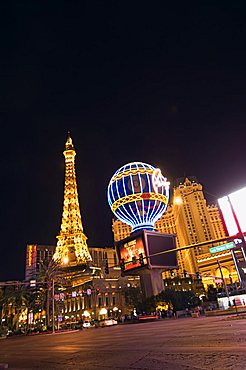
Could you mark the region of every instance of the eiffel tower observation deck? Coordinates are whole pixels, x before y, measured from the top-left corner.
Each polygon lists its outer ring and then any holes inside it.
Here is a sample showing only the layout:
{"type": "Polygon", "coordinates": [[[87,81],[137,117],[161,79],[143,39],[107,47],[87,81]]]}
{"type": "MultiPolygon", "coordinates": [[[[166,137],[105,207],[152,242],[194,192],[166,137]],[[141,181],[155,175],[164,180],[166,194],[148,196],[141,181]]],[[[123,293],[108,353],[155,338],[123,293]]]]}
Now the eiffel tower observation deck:
{"type": "Polygon", "coordinates": [[[68,136],[65,146],[65,149],[63,153],[65,158],[65,177],[64,198],[62,218],[60,233],[57,237],[57,245],[53,259],[64,269],[75,270],[82,268],[84,265],[84,268],[89,267],[90,263],[92,259],[86,242],[87,238],[83,230],[78,197],[75,166],[75,156],[76,154],[72,140],[69,131],[68,136]]]}

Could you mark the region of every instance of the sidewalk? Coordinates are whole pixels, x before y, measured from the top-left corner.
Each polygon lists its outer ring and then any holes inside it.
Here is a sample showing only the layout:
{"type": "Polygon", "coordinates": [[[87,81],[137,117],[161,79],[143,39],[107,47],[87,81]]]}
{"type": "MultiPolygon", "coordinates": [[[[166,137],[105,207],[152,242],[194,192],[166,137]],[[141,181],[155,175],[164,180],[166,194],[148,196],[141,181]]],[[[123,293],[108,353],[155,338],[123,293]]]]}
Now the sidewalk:
{"type": "Polygon", "coordinates": [[[223,309],[211,310],[212,311],[206,310],[205,312],[205,316],[220,316],[225,315],[238,314],[245,313],[246,315],[246,306],[240,306],[236,307],[234,306],[224,310],[223,309]]]}

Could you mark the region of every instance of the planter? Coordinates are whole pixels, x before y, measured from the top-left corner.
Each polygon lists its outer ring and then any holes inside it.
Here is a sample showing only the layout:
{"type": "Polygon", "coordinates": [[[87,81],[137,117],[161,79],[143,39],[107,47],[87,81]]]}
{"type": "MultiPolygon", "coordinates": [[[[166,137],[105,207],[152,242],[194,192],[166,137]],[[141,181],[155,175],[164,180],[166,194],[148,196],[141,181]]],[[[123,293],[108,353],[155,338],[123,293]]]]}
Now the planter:
{"type": "Polygon", "coordinates": [[[199,318],[200,314],[199,316],[199,313],[195,312],[191,314],[191,317],[194,318],[199,318]]]}

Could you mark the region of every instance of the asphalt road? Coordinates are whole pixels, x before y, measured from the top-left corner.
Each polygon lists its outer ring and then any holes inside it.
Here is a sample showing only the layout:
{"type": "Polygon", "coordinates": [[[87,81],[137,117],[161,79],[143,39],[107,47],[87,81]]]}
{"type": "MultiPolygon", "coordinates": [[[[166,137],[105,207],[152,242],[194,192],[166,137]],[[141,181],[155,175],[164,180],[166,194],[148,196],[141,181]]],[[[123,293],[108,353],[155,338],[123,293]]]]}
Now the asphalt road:
{"type": "Polygon", "coordinates": [[[0,364],[8,364],[9,369],[38,369],[53,370],[60,369],[67,370],[74,369],[93,370],[142,369],[153,370],[157,369],[188,370],[211,370],[246,369],[246,359],[245,355],[246,345],[246,319],[234,320],[228,320],[224,317],[202,317],[200,318],[187,318],[175,320],[171,319],[149,323],[143,323],[131,325],[119,325],[112,327],[94,329],[94,328],[69,333],[15,337],[0,340],[0,364]]]}

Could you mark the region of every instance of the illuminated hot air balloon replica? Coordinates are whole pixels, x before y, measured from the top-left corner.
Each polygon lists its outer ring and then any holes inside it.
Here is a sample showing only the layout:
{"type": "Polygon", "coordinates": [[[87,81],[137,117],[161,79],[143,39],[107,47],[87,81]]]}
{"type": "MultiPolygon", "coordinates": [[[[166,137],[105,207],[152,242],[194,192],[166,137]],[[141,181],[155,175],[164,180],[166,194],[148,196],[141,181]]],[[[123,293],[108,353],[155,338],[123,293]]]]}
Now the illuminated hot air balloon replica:
{"type": "Polygon", "coordinates": [[[154,230],[154,224],[162,215],[165,211],[167,207],[169,199],[169,186],[170,184],[162,174],[160,170],[149,164],[141,162],[132,162],[123,166],[115,172],[108,185],[108,201],[112,211],[118,219],[132,227],[133,232],[144,229],[145,230],[154,230]]]}

